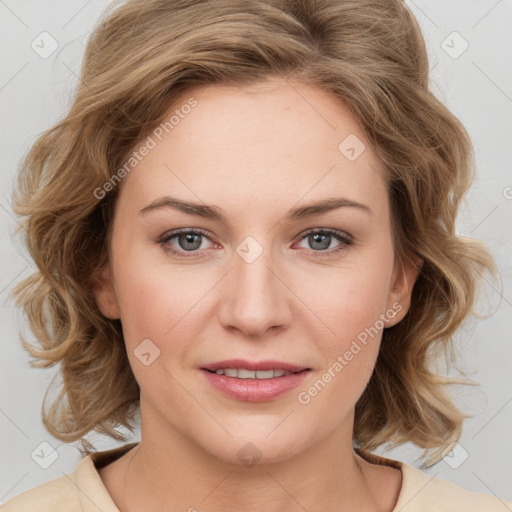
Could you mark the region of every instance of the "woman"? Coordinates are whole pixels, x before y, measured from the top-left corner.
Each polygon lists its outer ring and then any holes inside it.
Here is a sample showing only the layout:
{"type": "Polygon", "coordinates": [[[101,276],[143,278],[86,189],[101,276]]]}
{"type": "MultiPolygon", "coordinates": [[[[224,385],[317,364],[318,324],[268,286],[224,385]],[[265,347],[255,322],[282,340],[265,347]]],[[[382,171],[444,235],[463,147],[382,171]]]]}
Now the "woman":
{"type": "Polygon", "coordinates": [[[84,456],[75,472],[21,494],[6,504],[4,510],[257,510],[407,511],[502,510],[504,501],[430,476],[411,466],[370,453],[381,444],[412,442],[423,448],[428,465],[438,461],[459,439],[464,418],[443,387],[452,380],[433,374],[431,363],[438,348],[449,348],[452,335],[471,312],[481,271],[495,271],[491,257],[479,242],[456,236],[454,226],[459,202],[471,183],[471,144],[461,123],[429,92],[427,55],[417,24],[402,1],[198,1],[130,0],[111,12],[93,33],[86,51],[80,86],[68,115],[38,140],[23,164],[15,207],[26,220],[26,241],[39,270],[15,290],[41,346],[23,345],[44,365],[60,362],[64,384],[61,395],[43,415],[48,432],[65,442],[82,440],[84,456]],[[99,454],[82,437],[93,430],[123,440],[116,426],[132,428],[140,411],[141,441],[99,454]]]}

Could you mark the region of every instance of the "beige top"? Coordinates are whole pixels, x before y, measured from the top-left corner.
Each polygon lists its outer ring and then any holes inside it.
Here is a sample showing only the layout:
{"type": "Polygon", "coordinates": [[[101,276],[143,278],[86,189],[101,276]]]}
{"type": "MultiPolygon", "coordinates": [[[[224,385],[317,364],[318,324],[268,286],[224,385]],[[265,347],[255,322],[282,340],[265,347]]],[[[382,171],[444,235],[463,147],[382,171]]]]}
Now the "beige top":
{"type": "MultiPolygon", "coordinates": [[[[7,502],[0,508],[2,512],[119,512],[102,481],[97,469],[112,462],[134,447],[138,443],[131,443],[111,450],[89,454],[78,463],[74,472],[55,479],[20,494],[7,502]]],[[[499,512],[512,511],[512,503],[492,495],[472,492],[446,480],[430,476],[415,467],[402,462],[386,458],[367,452],[356,451],[360,456],[371,463],[391,466],[400,469],[402,473],[402,485],[397,502],[392,512],[499,512]]]]}

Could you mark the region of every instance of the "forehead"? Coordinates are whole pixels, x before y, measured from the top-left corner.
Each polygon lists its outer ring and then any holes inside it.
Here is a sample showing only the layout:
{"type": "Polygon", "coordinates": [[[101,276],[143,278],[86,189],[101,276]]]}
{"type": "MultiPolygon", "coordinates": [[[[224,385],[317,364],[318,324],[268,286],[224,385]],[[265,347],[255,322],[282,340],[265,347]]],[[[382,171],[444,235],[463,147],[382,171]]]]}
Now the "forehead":
{"type": "Polygon", "coordinates": [[[121,195],[130,198],[130,204],[142,207],[147,203],[166,193],[198,201],[232,203],[257,200],[263,209],[277,202],[293,205],[303,197],[313,200],[338,192],[360,201],[375,203],[382,201],[386,188],[380,163],[359,125],[345,104],[329,92],[279,79],[272,79],[263,83],[240,87],[217,85],[196,87],[181,95],[163,117],[163,122],[134,151],[140,151],[145,145],[151,148],[123,181],[121,195]]]}

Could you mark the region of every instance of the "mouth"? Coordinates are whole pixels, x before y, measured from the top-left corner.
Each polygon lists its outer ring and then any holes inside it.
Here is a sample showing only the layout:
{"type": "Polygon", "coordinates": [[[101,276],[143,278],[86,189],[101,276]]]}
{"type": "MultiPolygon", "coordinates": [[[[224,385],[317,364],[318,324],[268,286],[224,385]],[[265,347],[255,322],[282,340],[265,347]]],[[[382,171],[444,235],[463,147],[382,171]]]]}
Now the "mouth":
{"type": "Polygon", "coordinates": [[[238,359],[238,360],[221,361],[199,368],[213,388],[232,398],[247,401],[266,401],[275,399],[296,387],[311,373],[311,368],[280,361],[272,361],[252,362],[238,359]]]}
{"type": "MultiPolygon", "coordinates": [[[[274,360],[265,360],[256,362],[242,359],[230,359],[204,365],[201,369],[216,373],[235,377],[240,374],[239,378],[272,378],[268,376],[256,377],[252,373],[258,373],[262,376],[264,372],[272,371],[277,373],[282,372],[285,374],[297,373],[301,371],[310,369],[308,367],[289,362],[274,360]],[[222,372],[229,372],[227,373],[218,373],[218,369],[222,372]],[[234,371],[238,372],[235,375],[234,371]],[[231,371],[232,375],[229,373],[231,371]]],[[[276,375],[277,378],[282,375],[276,375]]]]}
{"type": "MultiPolygon", "coordinates": [[[[241,379],[257,379],[264,380],[276,378],[295,374],[301,371],[293,372],[287,371],[282,369],[254,371],[240,368],[225,368],[223,369],[218,369],[214,371],[206,369],[205,370],[211,373],[214,373],[218,375],[224,375],[230,377],[241,379]]],[[[306,370],[300,370],[305,372],[306,370]]]]}

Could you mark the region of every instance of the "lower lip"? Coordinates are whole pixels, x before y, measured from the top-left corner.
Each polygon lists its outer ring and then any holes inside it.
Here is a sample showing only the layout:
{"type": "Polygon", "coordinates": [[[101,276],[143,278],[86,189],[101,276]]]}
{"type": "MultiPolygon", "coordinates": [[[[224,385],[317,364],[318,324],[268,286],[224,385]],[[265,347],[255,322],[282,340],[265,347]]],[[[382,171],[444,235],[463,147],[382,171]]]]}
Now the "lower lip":
{"type": "Polygon", "coordinates": [[[259,402],[260,401],[266,401],[274,399],[297,387],[307,376],[311,370],[306,370],[288,375],[269,379],[241,379],[218,374],[202,369],[201,371],[212,386],[218,390],[231,397],[239,400],[259,402]]]}

